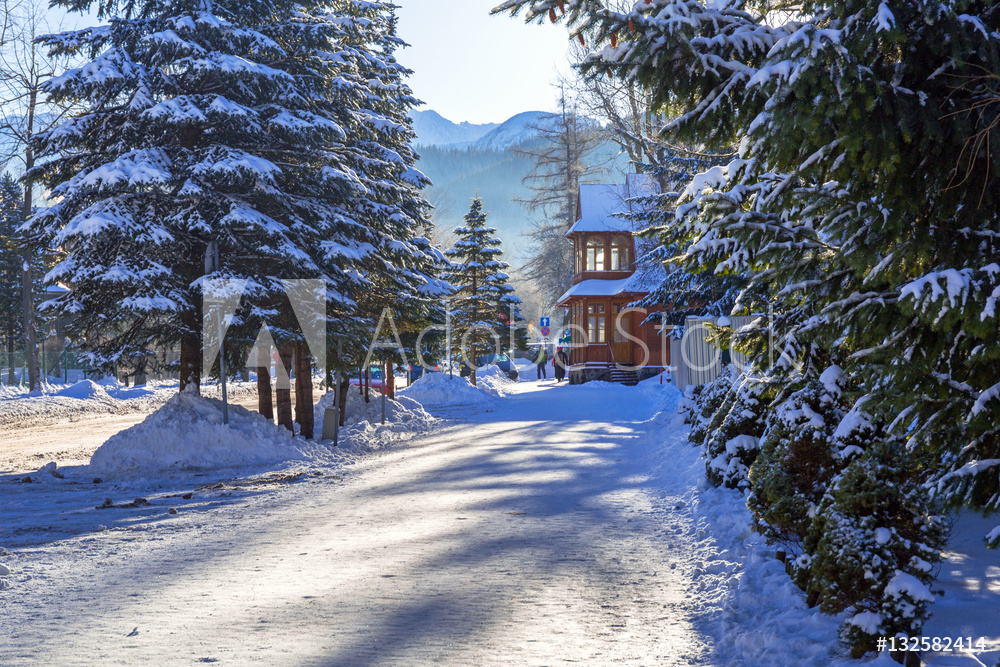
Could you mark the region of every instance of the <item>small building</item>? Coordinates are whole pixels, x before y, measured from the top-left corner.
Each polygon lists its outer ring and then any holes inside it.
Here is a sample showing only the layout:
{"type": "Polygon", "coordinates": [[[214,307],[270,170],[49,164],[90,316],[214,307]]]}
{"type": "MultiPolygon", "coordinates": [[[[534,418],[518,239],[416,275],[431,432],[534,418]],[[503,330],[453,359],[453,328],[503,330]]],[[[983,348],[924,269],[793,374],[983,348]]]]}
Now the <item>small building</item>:
{"type": "Polygon", "coordinates": [[[655,194],[656,181],[644,175],[629,175],[625,184],[580,185],[578,199],[578,219],[565,236],[573,243],[575,274],[570,288],[556,304],[568,310],[571,334],[571,366],[568,373],[570,383],[575,384],[595,380],[615,381],[630,384],[660,373],[670,364],[670,345],[658,324],[645,322],[656,309],[629,308],[632,304],[646,297],[665,277],[664,269],[660,264],[636,265],[636,257],[642,253],[641,240],[634,238],[634,222],[625,217],[632,212],[630,201],[634,197],[655,194]]]}

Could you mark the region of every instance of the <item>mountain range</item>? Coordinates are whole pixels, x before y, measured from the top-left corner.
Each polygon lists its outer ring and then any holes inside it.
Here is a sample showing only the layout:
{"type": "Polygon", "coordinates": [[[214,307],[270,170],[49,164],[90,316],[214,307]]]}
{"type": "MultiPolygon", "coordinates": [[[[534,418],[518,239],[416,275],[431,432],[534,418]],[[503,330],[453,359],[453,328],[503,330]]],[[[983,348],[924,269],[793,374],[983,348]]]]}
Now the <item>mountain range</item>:
{"type": "Polygon", "coordinates": [[[432,146],[452,148],[465,148],[488,149],[503,151],[531,141],[537,137],[537,131],[533,128],[545,122],[552,114],[540,111],[528,111],[517,114],[501,123],[474,124],[467,122],[456,123],[445,118],[433,110],[412,112],[413,126],[417,135],[416,146],[432,146]]]}

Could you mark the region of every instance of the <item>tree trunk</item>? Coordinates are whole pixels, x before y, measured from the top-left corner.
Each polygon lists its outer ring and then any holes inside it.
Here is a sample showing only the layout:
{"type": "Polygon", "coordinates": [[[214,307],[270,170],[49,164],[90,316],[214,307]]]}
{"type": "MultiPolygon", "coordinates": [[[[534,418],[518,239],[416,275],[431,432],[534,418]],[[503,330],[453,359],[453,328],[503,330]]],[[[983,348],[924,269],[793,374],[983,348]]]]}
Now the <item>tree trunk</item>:
{"type": "Polygon", "coordinates": [[[192,310],[182,313],[181,318],[182,331],[180,340],[179,379],[179,387],[181,392],[189,390],[196,394],[200,394],[201,353],[201,333],[196,310],[192,310]]]}
{"type": "Polygon", "coordinates": [[[274,416],[272,389],[269,366],[271,355],[270,345],[260,345],[256,350],[258,365],[257,369],[258,407],[258,412],[269,420],[273,422],[274,416]]]}
{"type": "Polygon", "coordinates": [[[277,419],[278,423],[294,433],[291,397],[291,385],[289,377],[292,363],[292,343],[285,343],[279,350],[279,359],[283,368],[278,370],[276,394],[277,406],[277,419]]]}
{"type": "Polygon", "coordinates": [[[14,354],[15,348],[14,329],[12,327],[8,329],[7,343],[8,363],[8,384],[13,385],[15,376],[15,369],[14,354]]]}
{"type": "MultiPolygon", "coordinates": [[[[33,298],[31,262],[31,246],[27,241],[22,252],[22,301],[26,347],[26,357],[25,364],[27,368],[29,381],[29,391],[41,391],[39,375],[36,322],[33,298]]],[[[34,118],[37,96],[37,85],[29,87],[27,114],[27,132],[30,136],[34,131],[34,118]]],[[[23,212],[23,218],[25,222],[30,219],[32,208],[33,190],[31,181],[26,179],[23,212]]],[[[25,147],[25,171],[29,172],[34,166],[34,156],[30,143],[25,147]]]]}
{"type": "Polygon", "coordinates": [[[366,403],[370,403],[370,366],[364,369],[364,398],[366,403]]]}
{"type": "Polygon", "coordinates": [[[345,426],[346,415],[347,413],[346,406],[350,385],[350,379],[346,378],[341,379],[339,388],[340,394],[338,398],[338,403],[340,410],[339,422],[341,427],[345,426]]]}
{"type": "Polygon", "coordinates": [[[300,425],[300,434],[307,439],[312,439],[314,435],[314,407],[311,356],[307,351],[307,346],[303,343],[296,343],[296,420],[300,425]]]}

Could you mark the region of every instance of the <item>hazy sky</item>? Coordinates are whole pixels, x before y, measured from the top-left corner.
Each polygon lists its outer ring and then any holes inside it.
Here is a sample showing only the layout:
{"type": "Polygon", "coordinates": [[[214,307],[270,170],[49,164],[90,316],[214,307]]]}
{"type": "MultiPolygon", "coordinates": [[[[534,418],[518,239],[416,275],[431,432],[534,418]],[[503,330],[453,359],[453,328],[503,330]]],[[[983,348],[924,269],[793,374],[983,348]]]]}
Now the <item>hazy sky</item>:
{"type": "Polygon", "coordinates": [[[554,109],[556,96],[554,85],[559,72],[569,73],[567,32],[563,25],[526,25],[522,14],[516,18],[505,15],[490,16],[489,11],[503,0],[395,0],[400,7],[399,36],[412,46],[397,54],[400,62],[415,72],[409,82],[416,96],[427,103],[422,109],[433,109],[451,121],[500,122],[521,111],[554,109]]]}

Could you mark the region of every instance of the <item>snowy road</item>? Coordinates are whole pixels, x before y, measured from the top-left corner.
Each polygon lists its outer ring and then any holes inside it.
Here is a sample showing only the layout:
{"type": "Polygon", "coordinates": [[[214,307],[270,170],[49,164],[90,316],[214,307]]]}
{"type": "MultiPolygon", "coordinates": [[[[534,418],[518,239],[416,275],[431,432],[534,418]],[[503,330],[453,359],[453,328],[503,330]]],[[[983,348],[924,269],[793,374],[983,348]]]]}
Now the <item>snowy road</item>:
{"type": "MultiPolygon", "coordinates": [[[[188,664],[202,662],[237,665],[516,664],[707,664],[712,649],[706,622],[713,614],[704,581],[694,581],[697,566],[716,555],[714,543],[695,527],[687,503],[689,474],[677,471],[678,488],[670,488],[671,469],[650,453],[663,438],[663,421],[651,421],[653,399],[639,390],[595,385],[541,388],[525,383],[491,412],[458,409],[440,430],[353,465],[346,474],[241,492],[201,491],[178,515],[140,512],[111,531],[84,533],[16,553],[12,587],[0,594],[0,664],[188,664]]],[[[676,461],[678,471],[699,463],[692,458],[676,461]]]]}

